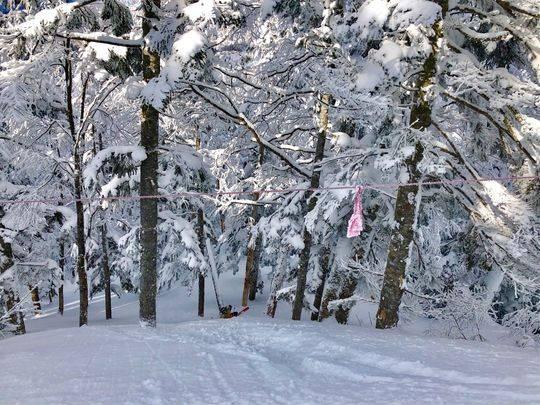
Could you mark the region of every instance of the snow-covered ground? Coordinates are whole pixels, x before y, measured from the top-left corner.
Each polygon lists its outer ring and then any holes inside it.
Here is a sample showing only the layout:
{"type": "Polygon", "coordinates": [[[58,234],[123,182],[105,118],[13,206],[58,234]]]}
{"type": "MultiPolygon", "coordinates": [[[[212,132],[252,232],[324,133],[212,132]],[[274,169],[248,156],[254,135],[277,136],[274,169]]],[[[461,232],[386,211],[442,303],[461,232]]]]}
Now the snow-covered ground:
{"type": "MultiPolygon", "coordinates": [[[[540,354],[535,348],[521,349],[507,345],[453,340],[409,334],[402,330],[380,331],[367,327],[337,325],[333,322],[294,322],[287,320],[290,310],[282,308],[282,319],[270,320],[262,315],[263,298],[244,316],[229,320],[219,320],[210,292],[207,300],[208,318],[199,321],[196,316],[196,296],[186,297],[183,289],[179,288],[159,295],[159,326],[155,329],[141,329],[137,324],[138,301],[133,294],[114,299],[113,320],[104,321],[102,296],[97,298],[91,304],[89,327],[77,328],[78,307],[76,300],[68,304],[63,318],[56,313],[55,306],[46,307],[41,317],[28,321],[28,335],[5,339],[0,342],[0,404],[140,403],[147,404],[246,404],[251,403],[310,404],[411,403],[481,404],[540,403],[540,354]]],[[[229,280],[230,303],[239,291],[239,279],[229,280]]]]}

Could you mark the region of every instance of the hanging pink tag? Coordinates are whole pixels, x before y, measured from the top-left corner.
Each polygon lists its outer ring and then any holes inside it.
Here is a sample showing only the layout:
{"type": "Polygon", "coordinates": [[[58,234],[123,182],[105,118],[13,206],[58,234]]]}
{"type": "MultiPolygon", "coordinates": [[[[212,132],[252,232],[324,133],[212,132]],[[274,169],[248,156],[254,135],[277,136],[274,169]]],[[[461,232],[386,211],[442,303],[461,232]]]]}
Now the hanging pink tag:
{"type": "Polygon", "coordinates": [[[355,237],[359,235],[363,230],[363,216],[362,199],[362,195],[364,188],[360,186],[361,187],[357,187],[356,192],[354,198],[354,202],[353,213],[348,223],[347,236],[349,238],[355,237]]]}

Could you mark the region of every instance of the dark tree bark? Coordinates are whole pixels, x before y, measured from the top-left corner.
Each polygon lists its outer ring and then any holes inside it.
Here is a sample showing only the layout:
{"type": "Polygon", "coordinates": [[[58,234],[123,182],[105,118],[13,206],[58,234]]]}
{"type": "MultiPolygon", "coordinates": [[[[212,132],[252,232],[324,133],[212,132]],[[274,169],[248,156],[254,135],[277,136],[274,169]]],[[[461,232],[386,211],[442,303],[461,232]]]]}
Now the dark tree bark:
{"type": "MultiPolygon", "coordinates": [[[[242,298],[242,305],[246,307],[248,299],[251,301],[255,300],[256,296],[260,256],[262,240],[258,234],[253,244],[249,243],[248,246],[246,256],[246,266],[244,284],[242,298]]],[[[250,219],[251,223],[251,230],[257,224],[260,218],[260,206],[254,205],[252,209],[252,214],[250,219]]],[[[256,192],[254,200],[258,200],[259,196],[256,192]]],[[[252,235],[250,231],[250,242],[252,235]]]]}
{"type": "Polygon", "coordinates": [[[40,314],[41,312],[41,305],[39,291],[37,284],[36,286],[29,285],[30,292],[35,314],[40,314]]]}
{"type": "MultiPolygon", "coordinates": [[[[312,234],[304,227],[303,236],[303,240],[304,246],[301,252],[299,266],[297,272],[297,284],[295,298],[293,305],[292,320],[300,320],[303,307],[303,301],[305,292],[308,268],[312,244],[312,234]]],[[[329,119],[328,114],[331,97],[328,93],[321,96],[320,109],[320,128],[317,137],[316,150],[314,160],[315,164],[323,159],[329,119]]],[[[320,168],[315,167],[312,174],[310,184],[310,188],[318,188],[320,184],[320,168]]],[[[313,196],[313,192],[306,192],[306,199],[308,200],[307,207],[304,214],[312,211],[315,207],[317,202],[317,198],[313,196]]]]}
{"type": "MultiPolygon", "coordinates": [[[[379,306],[376,318],[376,328],[381,329],[392,328],[396,326],[399,319],[398,312],[404,290],[403,287],[406,277],[407,263],[410,256],[410,248],[414,238],[416,215],[419,203],[418,199],[419,185],[409,184],[398,188],[394,218],[396,225],[392,231],[379,306]]],[[[410,123],[413,128],[420,131],[426,131],[431,125],[431,107],[427,95],[428,87],[432,85],[434,81],[439,50],[438,41],[442,35],[442,19],[433,24],[434,32],[430,39],[432,52],[425,62],[416,87],[420,90],[415,95],[410,115],[410,123]]],[[[423,158],[423,145],[417,141],[414,153],[405,161],[409,176],[408,183],[415,183],[421,180],[421,173],[417,167],[423,158]]],[[[438,1],[442,8],[442,15],[443,19],[447,9],[447,1],[438,1]]]]}
{"type": "MultiPolygon", "coordinates": [[[[205,275],[201,271],[198,276],[198,317],[204,317],[205,307],[205,275]]],[[[201,252],[205,252],[205,246],[204,223],[204,214],[203,210],[199,208],[197,212],[197,233],[199,241],[199,245],[201,252]]]]}
{"type": "Polygon", "coordinates": [[[108,247],[107,234],[107,228],[105,224],[101,226],[102,252],[102,264],[104,280],[105,306],[106,319],[112,319],[111,281],[111,275],[109,263],[108,247]]]}
{"type": "Polygon", "coordinates": [[[311,317],[311,321],[318,321],[320,317],[320,312],[322,300],[326,282],[326,280],[330,270],[330,250],[328,246],[323,246],[320,250],[320,256],[319,261],[320,265],[319,278],[319,284],[316,290],[313,305],[317,310],[317,312],[312,312],[311,317]]]}
{"type": "MultiPolygon", "coordinates": [[[[140,218],[141,222],[140,237],[141,250],[140,267],[140,287],[139,302],[140,306],[139,317],[142,325],[155,327],[156,323],[157,267],[157,222],[158,218],[157,199],[143,197],[158,194],[158,158],[159,126],[159,112],[151,105],[143,102],[141,114],[141,144],[145,149],[147,157],[141,164],[140,173],[140,218]]],[[[159,75],[160,67],[160,58],[157,52],[152,51],[147,47],[143,47],[143,78],[147,82],[159,75]]],[[[142,21],[143,36],[147,36],[153,28],[152,21],[158,18],[154,10],[161,8],[160,0],[143,0],[144,15],[142,21]]]]}
{"type": "Polygon", "coordinates": [[[256,297],[259,276],[260,260],[262,245],[262,239],[260,235],[258,235],[255,241],[255,244],[253,248],[252,261],[252,265],[250,269],[249,300],[254,301],[256,297]]]}
{"type": "Polygon", "coordinates": [[[77,265],[76,265],[79,282],[80,314],[79,319],[79,326],[88,324],[88,285],[85,264],[86,251],[85,246],[85,232],[83,194],[82,167],[82,158],[80,150],[83,134],[77,134],[75,124],[75,120],[72,96],[73,86],[73,74],[72,69],[70,39],[66,40],[66,58],[64,67],[66,84],[66,112],[71,136],[74,143],[73,151],[74,171],[74,194],[76,201],[76,243],[78,252],[77,255],[77,265]]]}
{"type": "Polygon", "coordinates": [[[81,157],[77,149],[74,159],[75,165],[75,185],[76,211],[77,222],[76,231],[76,243],[78,251],[77,258],[77,271],[79,282],[80,309],[79,326],[88,324],[88,287],[87,276],[85,266],[86,249],[85,245],[84,218],[84,207],[81,200],[82,196],[82,178],[81,157]]]}
{"type": "Polygon", "coordinates": [[[63,316],[64,310],[64,283],[65,261],[65,249],[64,242],[65,241],[61,240],[59,246],[59,265],[61,273],[61,283],[58,290],[58,312],[63,316]]]}
{"type": "Polygon", "coordinates": [[[50,289],[48,295],[49,300],[49,304],[52,304],[53,299],[56,294],[56,291],[54,289],[50,289]]]}
{"type": "MultiPolygon", "coordinates": [[[[206,248],[205,235],[205,226],[204,211],[200,207],[197,211],[197,233],[199,244],[200,251],[204,254],[206,248]]],[[[198,277],[198,317],[204,317],[205,307],[205,274],[200,270],[198,277]]],[[[201,144],[201,137],[200,132],[197,132],[195,139],[195,150],[200,152],[201,144]]],[[[204,181],[204,175],[200,173],[201,183],[204,181]]]]}
{"type": "MultiPolygon", "coordinates": [[[[358,282],[358,275],[354,272],[350,272],[345,279],[337,299],[346,299],[352,297],[356,289],[358,282]]],[[[335,314],[336,321],[341,324],[347,324],[349,315],[350,309],[349,307],[341,307],[341,306],[336,309],[335,314]]]]}

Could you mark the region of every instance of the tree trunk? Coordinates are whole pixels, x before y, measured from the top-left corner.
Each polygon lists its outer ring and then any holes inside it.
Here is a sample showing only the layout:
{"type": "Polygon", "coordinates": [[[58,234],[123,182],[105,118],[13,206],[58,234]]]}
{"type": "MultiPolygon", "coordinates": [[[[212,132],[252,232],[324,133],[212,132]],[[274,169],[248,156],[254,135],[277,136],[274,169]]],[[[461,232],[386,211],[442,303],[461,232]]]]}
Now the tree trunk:
{"type": "Polygon", "coordinates": [[[61,239],[59,247],[59,265],[61,273],[61,284],[58,290],[58,312],[63,316],[64,310],[64,282],[65,260],[65,250],[64,241],[61,239]]]}
{"type": "Polygon", "coordinates": [[[270,289],[270,294],[268,299],[267,304],[266,312],[268,316],[274,318],[277,306],[277,292],[282,288],[283,282],[285,278],[286,273],[285,258],[285,252],[279,252],[279,259],[272,281],[270,289]]]}
{"type": "MultiPolygon", "coordinates": [[[[258,234],[253,242],[253,234],[251,230],[246,256],[246,266],[243,292],[242,297],[242,305],[246,307],[248,299],[251,301],[255,300],[256,295],[259,266],[260,255],[262,240],[258,234]]],[[[251,229],[253,230],[260,218],[260,206],[254,205],[252,209],[251,224],[251,229]]],[[[254,200],[257,201],[259,196],[256,192],[254,200]]]]}
{"type": "Polygon", "coordinates": [[[105,305],[105,312],[107,320],[112,318],[111,286],[111,276],[109,262],[108,249],[107,232],[107,228],[105,224],[101,226],[102,248],[102,263],[104,279],[105,305]]]}
{"type": "MultiPolygon", "coordinates": [[[[201,269],[198,276],[198,317],[204,317],[205,307],[205,275],[201,269]]],[[[199,246],[201,253],[205,254],[204,253],[206,247],[205,240],[204,211],[200,207],[197,211],[197,233],[199,242],[199,246]]],[[[201,145],[201,139],[200,132],[197,132],[195,139],[195,149],[197,152],[200,151],[201,145]]],[[[201,181],[204,177],[201,174],[201,181]]]]}
{"type": "Polygon", "coordinates": [[[331,316],[331,312],[328,307],[329,303],[337,299],[338,297],[338,288],[337,281],[340,279],[335,275],[330,279],[334,282],[330,283],[326,283],[331,285],[326,289],[319,313],[319,321],[329,318],[331,316]]]}
{"type": "MultiPolygon", "coordinates": [[[[199,271],[198,280],[198,317],[204,317],[205,305],[205,274],[199,271]]],[[[205,252],[205,246],[204,223],[204,214],[203,210],[199,208],[197,212],[197,232],[199,241],[199,245],[201,252],[205,252]]]]}
{"type": "Polygon", "coordinates": [[[262,245],[262,239],[260,235],[258,235],[255,241],[255,245],[253,248],[253,253],[252,258],[253,256],[252,265],[250,271],[249,299],[250,301],[254,301],[256,297],[259,276],[260,260],[262,245]]]}
{"type": "MultiPolygon", "coordinates": [[[[419,185],[410,184],[399,187],[396,200],[394,219],[396,225],[392,231],[379,306],[376,318],[376,328],[383,329],[395,327],[399,321],[398,312],[403,293],[406,276],[407,265],[414,236],[417,210],[420,203],[419,198],[419,185]]],[[[432,54],[424,61],[423,69],[416,87],[420,89],[416,94],[414,98],[409,120],[412,128],[422,131],[427,130],[431,124],[431,108],[427,95],[428,88],[433,84],[436,73],[438,54],[438,42],[442,35],[442,19],[433,24],[434,32],[430,39],[432,54]]],[[[421,176],[418,166],[423,158],[423,145],[418,141],[415,146],[415,152],[405,161],[409,175],[408,183],[420,182],[421,176]]],[[[443,7],[442,14],[443,19],[447,9],[447,0],[438,2],[443,7]]]]}
{"type": "Polygon", "coordinates": [[[77,257],[77,273],[79,281],[80,314],[79,319],[79,326],[88,324],[88,287],[87,276],[85,266],[86,248],[85,250],[84,213],[84,208],[82,200],[82,181],[81,177],[82,173],[81,162],[81,158],[77,150],[74,159],[75,163],[75,188],[76,208],[77,225],[76,230],[76,243],[78,252],[77,257]]]}
{"type": "Polygon", "coordinates": [[[83,134],[77,134],[75,126],[75,120],[72,96],[73,84],[73,77],[71,55],[70,41],[69,38],[66,42],[65,76],[66,84],[66,112],[71,136],[74,143],[73,151],[74,173],[74,194],[76,201],[76,230],[77,262],[76,266],[79,283],[80,312],[79,321],[79,326],[88,324],[88,287],[87,276],[85,266],[85,258],[86,254],[85,243],[84,205],[82,200],[83,194],[82,171],[82,158],[80,152],[80,148],[83,134]]]}
{"type": "MultiPolygon", "coordinates": [[[[354,272],[349,272],[346,277],[339,294],[337,299],[345,299],[349,298],[353,296],[357,286],[358,282],[358,275],[354,272]]],[[[347,324],[349,315],[350,309],[349,307],[341,307],[341,306],[336,309],[335,314],[336,321],[341,324],[347,324]]]]}
{"type": "MultiPolygon", "coordinates": [[[[308,268],[312,244],[312,235],[304,226],[303,237],[304,246],[301,252],[299,266],[297,272],[297,286],[293,305],[292,320],[300,320],[303,307],[303,301],[305,292],[308,268]]],[[[320,109],[320,127],[317,138],[316,150],[314,160],[314,164],[322,160],[324,156],[324,150],[328,127],[328,114],[331,97],[328,93],[321,96],[320,109]]],[[[311,177],[310,188],[318,188],[320,184],[320,167],[315,167],[311,177]]],[[[306,192],[306,199],[308,200],[306,214],[314,209],[317,202],[317,198],[312,196],[313,192],[306,192]]]]}
{"type": "Polygon", "coordinates": [[[41,304],[40,299],[38,286],[36,284],[35,286],[29,285],[30,292],[34,310],[34,312],[36,315],[41,313],[41,304]]]}
{"type": "MultiPolygon", "coordinates": [[[[157,267],[157,222],[158,218],[157,199],[143,197],[158,194],[158,158],[159,126],[159,112],[151,105],[143,103],[141,111],[141,144],[145,149],[147,157],[141,164],[140,173],[140,219],[141,223],[140,238],[141,249],[140,268],[140,288],[139,301],[140,307],[139,316],[141,325],[155,327],[156,323],[157,267]]],[[[143,51],[143,78],[147,82],[159,75],[160,67],[160,59],[158,53],[144,46],[143,51]]],[[[160,0],[143,0],[144,15],[142,21],[143,36],[147,36],[153,28],[152,21],[158,18],[154,10],[160,8],[160,0]]]]}
{"type": "MultiPolygon", "coordinates": [[[[9,322],[14,328],[14,334],[22,334],[26,333],[23,313],[21,309],[16,307],[19,305],[19,300],[13,285],[12,287],[4,290],[6,307],[7,313],[9,313],[9,322]]],[[[13,253],[11,244],[5,241],[0,232],[0,252],[4,255],[4,260],[0,262],[0,275],[2,275],[14,266],[13,257],[13,253]]],[[[0,219],[4,214],[4,212],[0,206],[0,219]]],[[[7,279],[3,281],[7,284],[7,279]]]]}
{"type": "Polygon", "coordinates": [[[325,246],[320,249],[320,270],[318,275],[319,277],[319,284],[316,291],[314,299],[313,305],[317,310],[317,312],[312,312],[311,317],[311,321],[318,321],[319,319],[321,305],[327,277],[330,269],[330,250],[328,246],[325,246]]]}

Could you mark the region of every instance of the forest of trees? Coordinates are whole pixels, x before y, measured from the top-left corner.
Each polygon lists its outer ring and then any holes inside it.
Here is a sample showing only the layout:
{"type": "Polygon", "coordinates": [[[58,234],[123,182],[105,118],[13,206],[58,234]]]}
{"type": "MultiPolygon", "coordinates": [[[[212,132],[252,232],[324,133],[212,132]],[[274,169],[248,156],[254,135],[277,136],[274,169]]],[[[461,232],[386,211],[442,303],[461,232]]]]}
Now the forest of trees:
{"type": "Polygon", "coordinates": [[[268,317],[287,310],[294,321],[310,315],[315,322],[332,317],[347,324],[351,308],[362,301],[378,304],[376,328],[385,329],[417,317],[436,319],[440,334],[457,338],[482,339],[481,326],[488,318],[506,327],[524,345],[540,335],[540,5],[535,0],[147,0],[132,4],[117,0],[11,0],[0,2],[0,326],[1,332],[25,333],[24,315],[39,310],[39,302],[57,296],[62,314],[64,281],[79,283],[81,325],[88,324],[88,302],[96,293],[105,292],[106,317],[111,318],[111,294],[138,293],[141,325],[156,326],[156,292],[180,283],[199,296],[198,315],[205,316],[204,299],[224,272],[240,272],[244,281],[242,306],[266,293],[268,317]],[[355,191],[362,206],[363,231],[356,237],[346,237],[355,191]]]}

